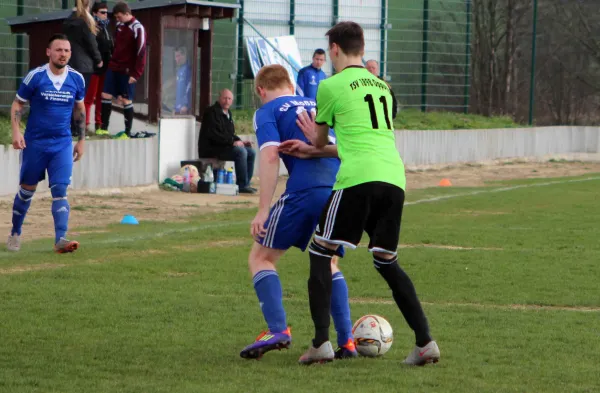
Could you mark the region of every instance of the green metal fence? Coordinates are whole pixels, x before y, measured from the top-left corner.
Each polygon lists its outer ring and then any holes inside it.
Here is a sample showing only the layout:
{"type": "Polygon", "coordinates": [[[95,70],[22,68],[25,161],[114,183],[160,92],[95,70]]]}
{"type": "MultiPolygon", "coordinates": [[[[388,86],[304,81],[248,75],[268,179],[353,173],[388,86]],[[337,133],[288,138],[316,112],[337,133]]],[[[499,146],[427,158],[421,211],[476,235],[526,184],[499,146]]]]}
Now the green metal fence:
{"type": "Polygon", "coordinates": [[[28,39],[27,35],[18,34],[18,35],[11,34],[10,30],[4,18],[21,15],[32,14],[47,12],[58,10],[67,5],[65,0],[0,0],[0,108],[5,108],[9,107],[14,97],[16,89],[22,78],[27,71],[28,63],[28,39]]]}
{"type": "MultiPolygon", "coordinates": [[[[365,60],[374,59],[380,62],[382,76],[391,84],[403,107],[412,107],[424,110],[435,109],[466,111],[469,104],[469,88],[471,0],[314,0],[237,0],[243,7],[238,20],[217,22],[215,41],[215,52],[225,68],[218,69],[214,76],[214,91],[226,88],[236,91],[237,108],[252,108],[258,104],[252,93],[252,81],[244,70],[247,55],[243,46],[245,37],[295,35],[304,65],[309,65],[314,49],[327,47],[325,32],[338,21],[353,20],[361,24],[366,32],[366,47],[365,60]]],[[[325,70],[328,75],[333,72],[330,64],[326,64],[325,70]]]]}
{"type": "MultiPolygon", "coordinates": [[[[215,99],[220,89],[227,88],[234,90],[237,108],[254,109],[258,104],[252,92],[252,80],[247,71],[246,51],[244,47],[244,38],[262,35],[268,37],[294,35],[298,43],[303,65],[309,65],[314,48],[327,48],[325,32],[338,21],[353,20],[361,24],[366,31],[366,47],[365,60],[374,59],[380,61],[382,75],[392,86],[402,106],[418,108],[423,110],[438,109],[458,111],[467,110],[469,101],[470,27],[471,0],[219,0],[228,3],[239,3],[243,6],[237,19],[215,21],[212,92],[215,99]]],[[[28,59],[26,36],[12,34],[3,19],[0,23],[0,107],[7,107],[13,99],[15,88],[26,71],[28,59]]],[[[0,18],[55,10],[68,7],[67,0],[0,0],[0,18]]],[[[324,69],[329,75],[333,72],[328,62],[324,69]]]]}

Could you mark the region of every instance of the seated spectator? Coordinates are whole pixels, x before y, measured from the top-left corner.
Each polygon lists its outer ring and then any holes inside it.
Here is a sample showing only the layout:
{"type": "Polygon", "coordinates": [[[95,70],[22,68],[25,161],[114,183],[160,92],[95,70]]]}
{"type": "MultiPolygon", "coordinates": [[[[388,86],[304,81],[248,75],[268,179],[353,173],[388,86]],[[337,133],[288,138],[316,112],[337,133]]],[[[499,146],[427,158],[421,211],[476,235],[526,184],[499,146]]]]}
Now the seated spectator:
{"type": "Polygon", "coordinates": [[[251,142],[242,142],[240,138],[235,135],[235,131],[234,122],[230,110],[233,100],[233,95],[230,90],[225,89],[220,92],[219,100],[212,106],[207,108],[203,116],[198,144],[198,150],[199,158],[214,158],[226,161],[234,161],[237,181],[240,193],[245,193],[252,194],[256,193],[256,189],[249,186],[253,175],[255,158],[256,154],[251,142]]]}

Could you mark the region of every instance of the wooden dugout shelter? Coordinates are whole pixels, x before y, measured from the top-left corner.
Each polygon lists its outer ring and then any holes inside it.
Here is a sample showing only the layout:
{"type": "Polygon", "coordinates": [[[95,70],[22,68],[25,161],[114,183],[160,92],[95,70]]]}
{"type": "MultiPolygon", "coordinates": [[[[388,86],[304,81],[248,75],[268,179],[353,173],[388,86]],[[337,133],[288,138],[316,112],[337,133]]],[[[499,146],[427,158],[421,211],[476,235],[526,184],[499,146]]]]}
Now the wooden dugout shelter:
{"type": "MultiPolygon", "coordinates": [[[[148,0],[128,3],[134,15],[146,29],[147,39],[147,60],[145,74],[136,86],[136,99],[133,103],[138,103],[140,95],[144,98],[143,102],[147,104],[147,114],[135,115],[155,124],[161,116],[163,88],[163,70],[165,29],[191,32],[193,42],[193,51],[188,57],[194,71],[192,81],[192,96],[193,108],[197,108],[196,115],[201,116],[205,108],[211,105],[211,93],[214,20],[235,17],[235,11],[240,5],[201,0],[148,0]],[[195,92],[199,77],[200,93],[195,92]]],[[[29,68],[31,69],[47,62],[46,50],[48,38],[53,34],[62,32],[62,22],[70,16],[72,10],[64,10],[49,13],[20,16],[6,19],[13,33],[26,33],[29,37],[29,68]]],[[[114,28],[114,19],[110,23],[114,28]]]]}

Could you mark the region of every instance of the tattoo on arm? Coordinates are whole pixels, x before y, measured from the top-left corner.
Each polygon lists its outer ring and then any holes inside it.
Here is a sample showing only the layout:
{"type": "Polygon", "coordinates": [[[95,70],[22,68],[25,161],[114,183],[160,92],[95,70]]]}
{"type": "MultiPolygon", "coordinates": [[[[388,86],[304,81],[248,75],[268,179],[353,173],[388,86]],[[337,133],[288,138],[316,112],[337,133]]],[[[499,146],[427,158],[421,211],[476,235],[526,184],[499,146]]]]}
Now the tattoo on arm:
{"type": "Polygon", "coordinates": [[[14,119],[15,123],[19,124],[21,123],[22,115],[22,111],[19,109],[17,109],[14,113],[14,119]]]}
{"type": "Polygon", "coordinates": [[[78,131],[78,141],[85,139],[85,122],[86,120],[85,111],[77,107],[74,114],[76,127],[78,131]]]}
{"type": "Polygon", "coordinates": [[[18,130],[20,127],[24,111],[24,103],[20,100],[15,98],[11,109],[12,115],[12,122],[13,130],[18,130]]]}

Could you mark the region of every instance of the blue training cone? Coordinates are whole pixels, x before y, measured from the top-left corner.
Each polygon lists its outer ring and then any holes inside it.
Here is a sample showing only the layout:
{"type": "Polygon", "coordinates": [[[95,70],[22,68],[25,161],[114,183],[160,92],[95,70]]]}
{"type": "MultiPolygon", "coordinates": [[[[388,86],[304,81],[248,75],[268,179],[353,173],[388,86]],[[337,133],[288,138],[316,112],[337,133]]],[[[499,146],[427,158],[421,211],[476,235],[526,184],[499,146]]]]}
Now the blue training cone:
{"type": "Polygon", "coordinates": [[[125,215],[121,221],[121,224],[134,225],[138,225],[139,223],[137,219],[132,215],[125,215]]]}

